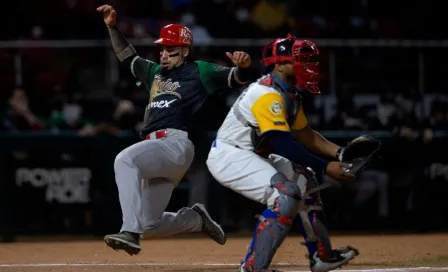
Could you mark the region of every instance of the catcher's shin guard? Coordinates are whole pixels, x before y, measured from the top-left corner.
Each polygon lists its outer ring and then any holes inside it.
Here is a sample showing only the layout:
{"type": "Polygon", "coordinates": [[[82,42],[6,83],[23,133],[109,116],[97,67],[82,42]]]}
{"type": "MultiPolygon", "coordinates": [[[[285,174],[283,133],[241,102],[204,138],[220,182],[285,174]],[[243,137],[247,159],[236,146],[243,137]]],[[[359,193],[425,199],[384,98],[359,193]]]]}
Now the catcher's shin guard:
{"type": "Polygon", "coordinates": [[[303,202],[302,200],[299,207],[299,211],[296,216],[296,221],[300,231],[303,236],[305,241],[304,244],[307,247],[309,255],[313,256],[317,251],[319,256],[323,261],[327,260],[331,257],[332,253],[332,248],[330,238],[327,230],[325,226],[322,222],[317,215],[317,211],[323,207],[319,204],[320,200],[318,199],[314,199],[311,197],[307,197],[303,202]],[[314,201],[319,201],[318,204],[314,201]]]}
{"type": "Polygon", "coordinates": [[[296,183],[287,181],[285,177],[281,174],[277,174],[273,178],[272,186],[278,190],[280,194],[274,201],[274,205],[272,209],[266,209],[259,218],[252,241],[245,259],[241,267],[241,271],[248,272],[267,271],[268,268],[279,246],[281,245],[289,231],[294,217],[297,211],[301,197],[300,190],[296,183]]]}
{"type": "Polygon", "coordinates": [[[305,239],[305,244],[307,247],[309,254],[310,268],[312,272],[326,272],[340,267],[350,262],[353,258],[359,254],[358,250],[350,246],[336,249],[332,249],[329,235],[324,223],[317,217],[317,209],[313,207],[319,207],[319,205],[315,205],[315,200],[321,201],[319,198],[308,198],[303,202],[301,203],[301,208],[299,208],[299,212],[296,216],[298,225],[305,239]],[[302,209],[302,204],[306,203],[309,205],[308,210],[302,209]]]}
{"type": "Polygon", "coordinates": [[[243,263],[246,264],[253,252],[253,250],[255,246],[255,242],[257,237],[258,231],[257,231],[259,227],[260,223],[265,222],[268,220],[275,220],[279,217],[278,216],[274,211],[270,209],[266,209],[258,218],[258,220],[256,224],[255,231],[254,231],[251,243],[249,246],[248,251],[245,258],[243,263]]]}
{"type": "Polygon", "coordinates": [[[330,183],[319,184],[316,179],[314,174],[311,169],[299,167],[295,171],[300,175],[297,182],[304,193],[300,202],[296,218],[298,226],[305,240],[304,244],[307,248],[309,253],[310,267],[312,272],[326,272],[340,267],[346,264],[359,254],[358,250],[350,246],[336,249],[332,249],[329,234],[323,222],[324,216],[323,207],[320,196],[320,191],[328,187],[330,183]]]}
{"type": "Polygon", "coordinates": [[[295,170],[298,175],[297,182],[303,193],[302,195],[302,199],[299,204],[299,208],[296,217],[296,221],[300,231],[305,239],[305,244],[311,257],[316,251],[323,260],[330,258],[332,250],[329,236],[325,226],[318,217],[318,211],[323,217],[323,207],[320,196],[320,191],[328,187],[330,184],[319,184],[312,169],[299,166],[297,166],[295,170]]]}

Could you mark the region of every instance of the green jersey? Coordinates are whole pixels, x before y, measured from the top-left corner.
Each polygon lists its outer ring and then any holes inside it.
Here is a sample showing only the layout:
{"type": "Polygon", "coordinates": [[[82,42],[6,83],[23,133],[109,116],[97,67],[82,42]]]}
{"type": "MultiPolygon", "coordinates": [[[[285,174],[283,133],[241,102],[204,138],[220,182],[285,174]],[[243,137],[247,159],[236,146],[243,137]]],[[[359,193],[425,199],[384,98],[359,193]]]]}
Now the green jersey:
{"type": "Polygon", "coordinates": [[[159,65],[154,62],[136,56],[132,61],[130,65],[131,72],[138,80],[149,92],[149,102],[146,108],[144,120],[144,127],[140,135],[143,137],[152,132],[161,129],[170,128],[188,131],[195,113],[202,107],[208,96],[219,90],[230,89],[235,88],[244,83],[238,79],[237,72],[239,68],[233,67],[230,68],[203,61],[186,62],[182,65],[171,70],[162,69],[159,65]]]}

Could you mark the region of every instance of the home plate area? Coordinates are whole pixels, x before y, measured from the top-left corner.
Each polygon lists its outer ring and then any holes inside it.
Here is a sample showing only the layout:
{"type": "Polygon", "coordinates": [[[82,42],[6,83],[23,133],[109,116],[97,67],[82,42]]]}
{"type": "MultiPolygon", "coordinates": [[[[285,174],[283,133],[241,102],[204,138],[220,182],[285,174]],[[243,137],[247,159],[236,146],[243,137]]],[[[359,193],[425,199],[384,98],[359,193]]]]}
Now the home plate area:
{"type": "MultiPolygon", "coordinates": [[[[140,254],[132,257],[121,251],[115,251],[107,247],[101,239],[82,240],[66,239],[58,241],[50,241],[42,239],[0,245],[0,271],[27,271],[31,272],[52,271],[86,271],[101,272],[130,271],[134,272],[151,271],[238,271],[238,265],[245,253],[251,237],[229,237],[228,242],[222,247],[211,240],[203,237],[193,236],[193,238],[185,238],[177,237],[166,239],[145,240],[141,242],[142,250],[140,254]]],[[[335,271],[361,271],[365,272],[374,271],[448,271],[448,234],[407,235],[353,235],[345,236],[333,235],[333,247],[350,245],[360,249],[360,254],[350,264],[335,271]]],[[[276,268],[282,271],[309,271],[308,263],[305,258],[306,248],[300,245],[302,238],[297,236],[291,236],[286,239],[274,258],[272,268],[276,268]]]]}

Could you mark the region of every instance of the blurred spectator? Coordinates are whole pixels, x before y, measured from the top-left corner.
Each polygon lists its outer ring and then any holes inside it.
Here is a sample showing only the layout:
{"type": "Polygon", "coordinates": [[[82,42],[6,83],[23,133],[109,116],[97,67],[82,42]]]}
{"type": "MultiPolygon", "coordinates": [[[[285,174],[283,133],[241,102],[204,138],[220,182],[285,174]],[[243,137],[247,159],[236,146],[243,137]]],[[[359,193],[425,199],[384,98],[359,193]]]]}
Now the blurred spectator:
{"type": "MultiPolygon", "coordinates": [[[[368,169],[359,174],[360,178],[356,183],[356,194],[353,201],[354,213],[365,214],[364,222],[373,223],[377,220],[383,220],[389,216],[389,194],[388,190],[389,184],[389,176],[386,171],[378,170],[372,170],[368,169]],[[376,204],[375,210],[372,210],[373,214],[365,212],[371,202],[376,204]]],[[[376,226],[380,225],[384,221],[379,221],[376,226]]]]}
{"type": "Polygon", "coordinates": [[[32,130],[41,130],[45,129],[44,123],[34,114],[30,108],[27,94],[24,90],[20,88],[16,88],[12,93],[8,101],[7,107],[1,120],[1,125],[3,130],[15,131],[32,130]]]}
{"type": "Polygon", "coordinates": [[[376,108],[376,114],[369,119],[369,129],[374,130],[392,130],[392,125],[391,121],[396,111],[395,100],[395,94],[391,92],[385,92],[381,94],[380,101],[376,108]]]}
{"type": "Polygon", "coordinates": [[[415,111],[416,103],[417,98],[412,89],[407,92],[403,92],[399,93],[395,96],[395,105],[396,109],[395,113],[392,118],[391,123],[394,126],[393,131],[400,137],[409,141],[414,141],[417,137],[415,133],[420,127],[420,122],[416,115],[415,111]]]}
{"type": "Polygon", "coordinates": [[[196,16],[194,14],[190,13],[185,13],[181,16],[180,20],[180,24],[184,25],[188,27],[192,33],[195,41],[198,41],[206,43],[211,43],[212,39],[206,27],[197,24],[196,16]]]}
{"type": "Polygon", "coordinates": [[[78,131],[83,134],[87,133],[92,130],[93,125],[90,121],[83,117],[83,111],[82,107],[78,104],[75,97],[68,97],[65,95],[60,95],[55,101],[53,108],[53,111],[50,117],[47,121],[47,128],[54,130],[66,131],[69,130],[78,131]]]}
{"type": "Polygon", "coordinates": [[[445,97],[438,97],[433,100],[431,108],[431,112],[429,118],[424,122],[423,139],[424,143],[428,143],[432,141],[433,137],[433,130],[448,130],[448,116],[447,118],[448,110],[448,99],[445,97]]]}
{"type": "Polygon", "coordinates": [[[137,125],[140,118],[139,117],[136,113],[136,110],[134,104],[129,100],[120,100],[117,105],[113,116],[114,124],[118,129],[125,130],[129,130],[136,131],[137,129],[137,125]]]}
{"type": "Polygon", "coordinates": [[[261,29],[264,36],[269,37],[284,36],[285,32],[289,32],[292,24],[292,20],[288,15],[286,1],[272,0],[261,0],[253,7],[252,14],[252,21],[261,29]]]}
{"type": "MultiPolygon", "coordinates": [[[[400,9],[392,8],[384,9],[382,2],[374,1],[348,1],[342,10],[334,12],[341,4],[337,2],[325,0],[313,1],[273,0],[225,0],[203,1],[183,0],[123,1],[111,0],[113,5],[119,9],[123,20],[128,20],[130,25],[136,20],[145,19],[152,25],[178,21],[181,14],[186,11],[193,12],[199,22],[205,26],[213,37],[226,37],[228,32],[219,30],[221,25],[229,26],[234,16],[240,19],[248,16],[248,10],[252,10],[253,21],[261,29],[270,33],[275,30],[290,31],[291,25],[290,21],[293,16],[299,26],[297,35],[301,36],[325,38],[389,38],[394,39],[399,38],[408,39],[431,38],[444,39],[441,28],[443,24],[418,24],[413,18],[426,15],[429,19],[436,20],[441,16],[433,16],[437,8],[430,9],[435,3],[422,7],[414,5],[398,5],[400,9]],[[214,6],[219,6],[216,10],[214,6]]],[[[105,3],[99,0],[82,1],[78,0],[68,0],[64,1],[51,1],[51,9],[41,2],[11,1],[11,13],[21,24],[8,27],[1,39],[15,39],[24,35],[28,36],[33,26],[39,26],[41,30],[36,29],[35,33],[42,33],[52,39],[87,39],[107,36],[95,11],[96,6],[105,3]],[[65,31],[59,31],[59,25],[65,25],[65,31]]],[[[245,30],[232,27],[232,31],[244,34],[245,30]]]]}
{"type": "Polygon", "coordinates": [[[419,155],[421,161],[418,168],[424,167],[417,175],[412,185],[411,190],[412,201],[410,207],[413,211],[414,223],[418,231],[422,232],[426,232],[432,228],[438,228],[447,226],[439,214],[446,214],[447,205],[444,201],[445,197],[444,194],[448,187],[448,163],[445,148],[440,148],[447,139],[443,138],[434,139],[434,132],[439,130],[448,131],[448,98],[445,96],[438,96],[432,102],[429,117],[423,123],[422,139],[423,145],[419,155]],[[428,226],[425,222],[433,222],[432,226],[428,226]]]}
{"type": "Polygon", "coordinates": [[[347,91],[345,91],[339,96],[337,103],[337,110],[335,115],[330,121],[328,127],[329,129],[338,130],[342,129],[361,130],[367,129],[367,125],[365,121],[359,115],[356,107],[353,100],[353,95],[347,91]]]}
{"type": "Polygon", "coordinates": [[[68,97],[64,94],[59,94],[55,99],[53,103],[53,107],[52,112],[47,122],[48,128],[52,129],[61,130],[75,130],[80,128],[87,122],[81,118],[82,114],[82,110],[81,106],[77,103],[73,97],[68,97]]]}

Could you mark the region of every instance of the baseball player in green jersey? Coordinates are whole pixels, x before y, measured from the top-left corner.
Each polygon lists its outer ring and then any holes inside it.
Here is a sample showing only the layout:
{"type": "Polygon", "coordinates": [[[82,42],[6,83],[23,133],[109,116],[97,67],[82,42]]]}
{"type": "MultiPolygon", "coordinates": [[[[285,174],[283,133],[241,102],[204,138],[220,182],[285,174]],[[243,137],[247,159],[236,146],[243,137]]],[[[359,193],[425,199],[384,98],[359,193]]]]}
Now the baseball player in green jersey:
{"type": "Polygon", "coordinates": [[[204,232],[212,239],[222,245],[226,242],[225,234],[219,225],[210,217],[203,204],[198,204],[180,209],[177,213],[165,212],[173,190],[189,168],[194,156],[194,146],[187,136],[195,114],[201,107],[209,95],[219,90],[234,88],[246,83],[250,75],[251,61],[250,56],[243,52],[226,53],[236,67],[229,68],[202,61],[195,61],[191,59],[192,34],[187,27],[175,24],[167,25],[161,29],[159,39],[155,41],[160,50],[160,64],[140,57],[119,30],[116,24],[116,12],[112,6],[104,5],[97,8],[97,12],[102,12],[104,21],[108,29],[113,48],[120,62],[129,68],[138,81],[149,91],[149,102],[146,108],[144,119],[144,127],[141,132],[141,141],[125,149],[118,154],[114,163],[115,176],[123,218],[122,228],[118,234],[105,235],[106,245],[116,250],[123,250],[130,255],[138,254],[141,249],[139,240],[144,237],[158,237],[190,232],[204,232]]]}

